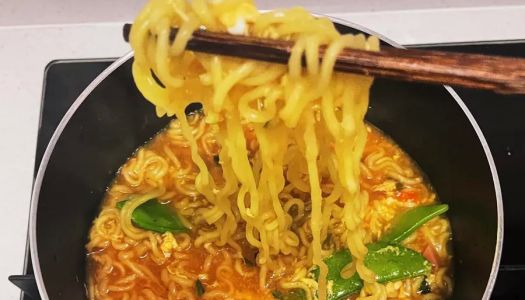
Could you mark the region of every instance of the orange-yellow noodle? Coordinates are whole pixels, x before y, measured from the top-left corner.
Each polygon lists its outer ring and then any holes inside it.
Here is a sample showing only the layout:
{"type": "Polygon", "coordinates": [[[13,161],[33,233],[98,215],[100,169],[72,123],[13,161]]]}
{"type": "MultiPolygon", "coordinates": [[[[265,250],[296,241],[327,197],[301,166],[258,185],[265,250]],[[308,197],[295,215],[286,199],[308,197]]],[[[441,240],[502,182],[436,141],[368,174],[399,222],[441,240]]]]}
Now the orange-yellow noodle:
{"type": "MultiPolygon", "coordinates": [[[[233,237],[240,223],[245,224],[244,235],[249,244],[259,250],[256,263],[260,268],[260,285],[265,286],[266,272],[280,268],[276,256],[283,254],[298,254],[301,244],[308,243],[306,255],[311,265],[319,266],[320,272],[318,283],[299,272],[285,287],[305,289],[309,300],[317,293],[319,300],[327,297],[326,267],[322,258],[330,254],[322,247],[332,223],[343,223],[345,242],[355,259],[355,269],[367,285],[367,289],[385,293],[375,282],[374,274],[365,267],[363,261],[367,252],[362,224],[368,197],[359,187],[360,162],[367,136],[364,121],[372,78],[333,72],[335,58],[343,48],[348,47],[375,51],[379,46],[378,39],[361,35],[340,35],[328,18],[318,18],[299,8],[260,13],[250,0],[225,0],[219,1],[151,0],[133,23],[130,39],[135,55],[133,74],[137,86],[144,96],[155,105],[158,115],[176,116],[180,121],[180,130],[190,146],[192,159],[199,170],[194,182],[196,191],[204,196],[211,205],[198,211],[212,229],[199,231],[195,244],[213,243],[217,246],[239,247],[233,237]],[[186,44],[193,31],[201,28],[212,31],[296,41],[287,66],[185,51],[186,44]],[[184,112],[187,105],[193,102],[202,102],[206,123],[218,126],[216,136],[221,146],[220,159],[224,182],[215,182],[199,152],[199,146],[184,112]],[[310,194],[311,212],[308,233],[301,238],[291,228],[293,220],[279,196],[289,183],[293,188],[310,194]],[[246,127],[252,128],[259,146],[254,155],[258,162],[251,161],[244,131],[246,127]],[[170,41],[170,27],[179,27],[175,41],[170,41]],[[323,191],[320,184],[329,180],[333,187],[323,191]],[[319,44],[328,48],[321,58],[318,53],[319,44]],[[151,72],[158,77],[164,87],[157,83],[151,72]],[[301,67],[304,56],[307,67],[301,67]]],[[[122,221],[124,231],[134,235],[130,221],[122,221]]],[[[154,196],[148,195],[133,202],[133,207],[154,196]]],[[[120,216],[130,217],[130,205],[120,216]]]]}

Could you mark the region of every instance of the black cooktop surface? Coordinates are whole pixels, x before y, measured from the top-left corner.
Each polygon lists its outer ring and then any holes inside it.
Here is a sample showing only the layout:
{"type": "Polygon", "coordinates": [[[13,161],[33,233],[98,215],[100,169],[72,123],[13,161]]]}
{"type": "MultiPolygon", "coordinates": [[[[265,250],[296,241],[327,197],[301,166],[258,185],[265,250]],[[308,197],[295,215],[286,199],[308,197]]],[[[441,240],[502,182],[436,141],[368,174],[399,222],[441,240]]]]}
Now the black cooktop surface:
{"type": "MultiPolygon", "coordinates": [[[[500,270],[492,299],[525,299],[525,256],[521,247],[525,223],[522,215],[525,210],[525,201],[521,194],[523,174],[525,167],[525,114],[525,96],[505,96],[489,92],[464,89],[456,89],[475,117],[487,140],[495,160],[502,188],[505,218],[504,247],[500,270]]],[[[44,87],[36,155],[35,174],[46,147],[56,127],[67,110],[84,88],[103,70],[115,60],[113,59],[97,59],[93,60],[59,60],[51,62],[45,70],[44,87]]],[[[525,40],[521,41],[489,42],[463,44],[423,45],[418,47],[430,48],[443,50],[525,57],[525,40]]],[[[11,280],[28,291],[22,294],[22,299],[39,299],[32,275],[33,271],[28,253],[26,253],[25,273],[21,276],[12,276],[11,280]]]]}

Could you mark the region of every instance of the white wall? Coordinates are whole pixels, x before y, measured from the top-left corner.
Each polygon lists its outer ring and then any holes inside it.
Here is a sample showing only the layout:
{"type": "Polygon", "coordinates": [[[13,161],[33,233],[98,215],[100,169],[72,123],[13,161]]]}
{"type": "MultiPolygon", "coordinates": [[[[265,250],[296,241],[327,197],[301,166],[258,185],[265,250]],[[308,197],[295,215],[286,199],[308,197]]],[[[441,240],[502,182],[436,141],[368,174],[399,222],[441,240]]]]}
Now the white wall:
{"type": "MultiPolygon", "coordinates": [[[[146,0],[0,0],[0,26],[81,23],[130,21],[146,0]]],[[[263,9],[301,5],[315,12],[322,13],[361,12],[407,10],[443,8],[472,7],[484,7],[525,4],[525,0],[282,0],[278,1],[272,0],[256,0],[259,7],[263,9]]]]}

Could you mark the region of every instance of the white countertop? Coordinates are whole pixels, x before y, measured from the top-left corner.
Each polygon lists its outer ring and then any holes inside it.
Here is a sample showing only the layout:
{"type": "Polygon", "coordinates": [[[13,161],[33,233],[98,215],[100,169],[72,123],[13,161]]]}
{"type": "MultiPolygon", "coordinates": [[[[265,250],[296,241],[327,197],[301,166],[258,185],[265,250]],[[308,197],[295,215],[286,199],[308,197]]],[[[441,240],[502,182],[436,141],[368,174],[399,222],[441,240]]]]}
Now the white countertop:
{"type": "MultiPolygon", "coordinates": [[[[48,62],[55,59],[114,57],[120,56],[129,51],[129,46],[122,41],[121,28],[123,21],[130,20],[134,12],[123,12],[116,9],[98,15],[92,11],[86,14],[79,10],[67,11],[68,7],[54,10],[41,5],[33,8],[33,13],[23,14],[23,5],[13,5],[4,1],[0,3],[0,107],[0,157],[1,161],[0,176],[1,197],[0,202],[2,236],[0,248],[0,288],[3,299],[17,299],[20,291],[7,281],[7,275],[22,274],[36,144],[44,69],[48,62]],[[40,9],[45,10],[44,17],[37,19],[40,9]],[[88,23],[72,24],[72,19],[88,23]],[[63,24],[50,24],[57,20],[63,24]],[[24,15],[26,19],[17,16],[24,15]],[[99,21],[113,21],[103,23],[99,21]]],[[[525,39],[525,3],[521,0],[500,1],[508,6],[496,6],[494,1],[485,0],[475,1],[463,0],[461,7],[439,8],[444,6],[429,5],[430,2],[406,0],[399,2],[406,6],[417,5],[418,9],[406,10],[390,5],[388,10],[379,11],[381,0],[370,0],[367,7],[366,1],[358,0],[352,8],[342,9],[341,1],[329,0],[330,5],[323,5],[322,12],[366,26],[403,44],[513,39],[525,39]]],[[[305,0],[312,9],[321,7],[317,0],[305,0]]],[[[262,1],[266,9],[272,1],[262,1]]],[[[435,1],[431,3],[451,3],[455,1],[435,1]]],[[[95,0],[102,5],[108,1],[95,0]]],[[[96,7],[92,2],[82,1],[96,7]]],[[[127,3],[141,3],[137,0],[127,3]]],[[[288,1],[295,4],[299,2],[288,1]]]]}

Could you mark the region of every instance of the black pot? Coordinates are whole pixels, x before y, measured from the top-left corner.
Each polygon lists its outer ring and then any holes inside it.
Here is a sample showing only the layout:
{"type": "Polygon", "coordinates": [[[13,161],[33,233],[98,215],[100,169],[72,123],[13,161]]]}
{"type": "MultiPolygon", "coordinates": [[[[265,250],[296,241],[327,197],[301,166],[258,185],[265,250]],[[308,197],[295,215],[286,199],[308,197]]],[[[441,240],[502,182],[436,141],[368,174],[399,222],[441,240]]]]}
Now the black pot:
{"type": "MultiPolygon", "coordinates": [[[[142,145],[169,122],[169,118],[157,118],[152,105],[144,99],[134,85],[131,73],[132,53],[117,61],[95,79],[77,99],[61,121],[46,150],[34,185],[30,221],[31,256],[39,290],[43,299],[86,299],[85,278],[86,259],[84,246],[87,241],[88,231],[97,213],[107,187],[120,167],[135,149],[142,145]]],[[[488,299],[494,285],[501,255],[503,235],[503,211],[500,187],[493,159],[483,134],[465,105],[455,92],[448,87],[406,83],[376,79],[371,92],[370,108],[366,119],[391,136],[422,168],[435,188],[441,201],[450,205],[449,216],[452,225],[455,277],[453,299],[488,299]]],[[[355,25],[342,25],[343,21],[337,27],[346,32],[350,31],[371,32],[355,25]]],[[[387,43],[397,46],[392,42],[382,39],[387,43]]]]}

